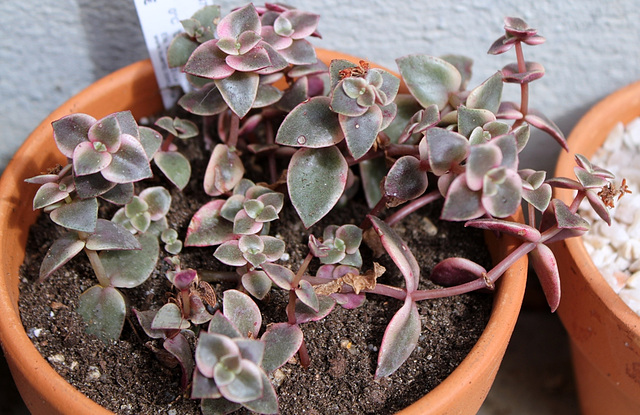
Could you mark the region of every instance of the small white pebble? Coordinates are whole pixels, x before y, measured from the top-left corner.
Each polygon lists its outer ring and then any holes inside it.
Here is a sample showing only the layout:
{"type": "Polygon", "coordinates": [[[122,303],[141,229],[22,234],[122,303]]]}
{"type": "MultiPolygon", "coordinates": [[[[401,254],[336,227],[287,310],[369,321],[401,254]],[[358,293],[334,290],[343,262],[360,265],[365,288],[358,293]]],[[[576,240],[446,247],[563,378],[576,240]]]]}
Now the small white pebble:
{"type": "Polygon", "coordinates": [[[53,364],[60,364],[64,363],[65,359],[65,356],[61,354],[56,354],[48,357],[47,358],[48,361],[53,364]]]}
{"type": "Polygon", "coordinates": [[[629,267],[631,262],[640,259],[640,239],[628,239],[622,246],[619,251],[619,255],[623,258],[630,262],[625,268],[629,267]]]}
{"type": "Polygon", "coordinates": [[[98,368],[94,366],[89,366],[87,376],[89,380],[96,380],[100,378],[101,374],[98,368]]]}
{"type": "Polygon", "coordinates": [[[290,260],[290,254],[286,252],[284,252],[280,258],[280,260],[286,262],[290,260]]]}
{"type": "Polygon", "coordinates": [[[73,361],[70,366],[70,370],[75,370],[79,365],[80,364],[76,361],[73,361]]]}
{"type": "Polygon", "coordinates": [[[43,329],[39,328],[30,328],[28,332],[28,336],[31,338],[36,338],[40,337],[41,333],[42,333],[43,329]]]}
{"type": "Polygon", "coordinates": [[[171,409],[168,411],[168,415],[177,415],[177,410],[175,409],[171,409]]]}

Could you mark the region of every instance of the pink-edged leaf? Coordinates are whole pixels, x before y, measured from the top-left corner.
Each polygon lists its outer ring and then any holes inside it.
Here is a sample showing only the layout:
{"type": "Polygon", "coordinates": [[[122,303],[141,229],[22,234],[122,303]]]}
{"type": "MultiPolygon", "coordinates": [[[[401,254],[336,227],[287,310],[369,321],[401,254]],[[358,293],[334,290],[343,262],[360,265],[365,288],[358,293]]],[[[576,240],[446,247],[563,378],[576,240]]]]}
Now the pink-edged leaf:
{"type": "Polygon", "coordinates": [[[275,140],[278,144],[297,147],[301,146],[310,148],[331,146],[343,140],[344,136],[340,126],[337,114],[332,111],[330,105],[330,98],[326,97],[314,97],[300,104],[293,109],[287,116],[278,130],[277,135],[275,140]]]}
{"type": "Polygon", "coordinates": [[[269,374],[284,364],[297,352],[301,345],[303,340],[303,334],[301,330],[297,325],[293,325],[286,323],[277,323],[270,326],[262,336],[260,340],[265,343],[264,354],[261,367],[269,374]]]}
{"type": "Polygon", "coordinates": [[[441,176],[450,170],[452,166],[457,165],[463,161],[469,154],[470,148],[468,140],[460,134],[438,127],[427,130],[426,138],[428,146],[429,163],[434,174],[441,176]]]}
{"type": "Polygon", "coordinates": [[[234,219],[234,225],[233,229],[235,234],[249,235],[258,233],[263,227],[263,223],[259,222],[248,216],[247,212],[244,210],[239,210],[234,219]]]}
{"type": "Polygon", "coordinates": [[[172,303],[166,303],[156,314],[151,323],[151,328],[155,330],[178,330],[190,328],[190,322],[183,317],[182,312],[176,304],[172,303]]]}
{"type": "Polygon", "coordinates": [[[547,133],[558,142],[558,143],[564,150],[569,151],[564,135],[558,126],[546,116],[536,110],[530,109],[528,114],[525,117],[525,121],[537,128],[547,133]]]}
{"type": "Polygon", "coordinates": [[[88,136],[88,140],[93,143],[98,142],[104,145],[106,150],[107,151],[112,153],[117,151],[121,143],[120,135],[126,132],[121,130],[120,126],[117,119],[117,114],[112,114],[103,118],[97,122],[89,129],[88,136]]]}
{"type": "Polygon", "coordinates": [[[427,172],[420,169],[420,160],[412,156],[403,156],[396,161],[388,172],[384,185],[384,190],[387,197],[391,197],[400,201],[412,200],[420,196],[426,191],[428,184],[427,172]]]}
{"type": "Polygon", "coordinates": [[[381,109],[377,105],[373,105],[362,115],[355,117],[350,117],[342,115],[339,116],[339,122],[344,133],[348,148],[355,160],[359,159],[367,153],[374,143],[380,130],[383,118],[381,109]]]}
{"type": "Polygon", "coordinates": [[[505,119],[516,120],[520,119],[524,116],[520,111],[520,106],[513,102],[505,101],[500,104],[496,117],[499,119],[505,119]]]}
{"type": "Polygon", "coordinates": [[[344,309],[354,309],[362,305],[366,299],[365,293],[358,294],[352,293],[340,294],[342,293],[334,293],[329,296],[334,298],[337,304],[341,305],[344,309]]]}
{"type": "Polygon", "coordinates": [[[216,79],[215,83],[222,97],[229,107],[238,117],[243,118],[253,106],[256,99],[260,75],[250,72],[242,72],[236,71],[231,75],[222,79],[216,79]]]}
{"type": "Polygon", "coordinates": [[[106,180],[116,183],[124,183],[135,182],[147,178],[152,177],[152,173],[146,153],[142,145],[139,140],[132,136],[127,134],[120,135],[121,145],[118,151],[112,154],[112,160],[110,164],[100,172],[106,180]]]}
{"type": "Polygon", "coordinates": [[[214,374],[214,368],[223,356],[230,355],[239,355],[239,349],[237,345],[233,340],[226,336],[214,333],[201,331],[195,353],[195,358],[198,370],[206,377],[213,378],[214,374]]]}
{"type": "Polygon", "coordinates": [[[276,285],[285,290],[291,290],[293,281],[295,277],[294,273],[289,269],[283,266],[276,264],[266,263],[261,266],[268,276],[276,285]]]}
{"type": "Polygon", "coordinates": [[[233,74],[236,71],[226,63],[227,54],[220,50],[217,45],[218,40],[214,39],[201,44],[195,49],[184,67],[184,72],[193,75],[204,78],[213,79],[223,79],[233,74]]]}
{"type": "Polygon", "coordinates": [[[276,33],[273,26],[263,26],[262,28],[261,35],[262,39],[276,50],[280,50],[291,46],[293,39],[289,37],[282,36],[276,33]]]}
{"type": "Polygon", "coordinates": [[[182,369],[181,382],[181,388],[186,389],[192,376],[195,365],[195,363],[189,342],[182,333],[178,333],[176,336],[166,339],[163,344],[163,347],[177,359],[182,369]]]}
{"type": "Polygon", "coordinates": [[[88,289],[80,295],[76,310],[82,317],[86,325],[86,333],[95,335],[105,343],[108,343],[118,339],[122,330],[124,324],[126,313],[126,304],[123,296],[116,288],[97,285],[88,289]]]}
{"type": "Polygon", "coordinates": [[[447,287],[463,284],[484,277],[487,271],[480,265],[466,258],[446,258],[440,262],[433,268],[430,280],[437,284],[447,287]]]}
{"type": "Polygon", "coordinates": [[[98,121],[89,115],[85,114],[71,114],[53,122],[52,125],[54,133],[54,138],[57,146],[61,153],[67,157],[72,159],[74,150],[78,144],[88,141],[88,134],[90,127],[98,121]]]}
{"type": "Polygon", "coordinates": [[[71,203],[65,203],[50,213],[50,217],[53,222],[63,227],[77,231],[90,233],[94,232],[96,228],[99,204],[96,198],[84,199],[75,198],[71,203]]]}
{"type": "Polygon", "coordinates": [[[233,238],[233,224],[220,216],[220,211],[225,202],[224,200],[214,200],[202,206],[193,216],[189,224],[185,241],[185,246],[210,246],[220,244],[233,238]]]}
{"type": "Polygon", "coordinates": [[[132,310],[136,317],[140,325],[144,331],[147,336],[157,339],[165,337],[164,330],[157,329],[152,329],[151,326],[153,319],[158,311],[152,310],[142,311],[132,308],[132,310]]]}
{"type": "MultiPolygon", "coordinates": [[[[514,46],[515,42],[509,42],[507,37],[503,35],[494,42],[489,49],[487,53],[489,54],[496,55],[504,53],[510,49],[514,46]]],[[[513,39],[512,37],[508,39],[513,39]]]]}
{"type": "Polygon", "coordinates": [[[255,71],[267,67],[271,64],[268,53],[263,47],[255,47],[245,54],[236,56],[232,55],[228,55],[225,59],[225,62],[232,68],[238,71],[247,72],[255,71]]]}
{"type": "Polygon", "coordinates": [[[33,210],[36,210],[63,200],[68,196],[70,191],[73,191],[73,183],[70,183],[70,186],[60,186],[59,184],[54,182],[55,183],[46,183],[41,186],[36,193],[33,200],[33,210]],[[61,191],[61,187],[65,189],[61,191]]]}
{"type": "Polygon", "coordinates": [[[244,288],[252,295],[258,299],[263,299],[269,292],[272,286],[271,280],[265,272],[261,270],[254,270],[246,273],[242,276],[241,281],[244,288]]]}
{"type": "Polygon", "coordinates": [[[193,114],[206,116],[215,115],[225,111],[228,107],[216,85],[215,82],[211,82],[198,89],[187,93],[181,97],[178,103],[181,107],[193,114]]]}
{"type": "Polygon", "coordinates": [[[288,47],[278,51],[281,56],[289,63],[295,65],[306,65],[313,64],[318,60],[312,44],[306,40],[301,39],[299,40],[293,40],[292,44],[288,47]]]}
{"type": "Polygon", "coordinates": [[[333,309],[335,305],[335,301],[331,296],[319,295],[318,298],[319,307],[317,312],[312,309],[298,299],[296,299],[295,306],[295,315],[297,324],[301,324],[312,321],[317,321],[327,316],[333,309]]]}
{"type": "Polygon", "coordinates": [[[534,190],[523,188],[522,195],[524,199],[538,210],[542,212],[547,208],[551,200],[552,196],[552,189],[550,185],[544,182],[541,186],[534,190]]]}
{"type": "Polygon", "coordinates": [[[404,304],[393,317],[386,329],[383,337],[378,358],[378,364],[375,376],[376,379],[390,375],[402,365],[410,355],[417,345],[421,330],[421,323],[416,303],[408,295],[404,304]]]}
{"type": "Polygon", "coordinates": [[[488,142],[487,144],[471,146],[467,163],[466,176],[466,183],[470,190],[474,191],[478,191],[482,189],[485,174],[490,170],[500,165],[502,161],[502,154],[499,147],[488,142]]]}
{"type": "Polygon", "coordinates": [[[241,160],[236,151],[232,150],[225,144],[217,144],[214,148],[207,166],[204,179],[204,189],[207,194],[211,196],[217,196],[230,191],[240,182],[244,174],[244,167],[241,160]]]}
{"type": "Polygon", "coordinates": [[[254,72],[263,76],[261,79],[261,83],[266,84],[270,84],[274,82],[282,77],[282,73],[278,73],[289,66],[289,64],[279,52],[266,42],[261,42],[260,45],[267,53],[270,61],[270,65],[254,72]],[[272,77],[268,77],[265,75],[273,75],[272,77]]]}
{"type": "Polygon", "coordinates": [[[236,290],[228,290],[224,292],[223,303],[223,313],[238,329],[243,336],[254,336],[251,338],[256,338],[261,327],[262,321],[262,316],[259,309],[255,303],[248,295],[236,290]]]}
{"type": "Polygon", "coordinates": [[[175,273],[172,279],[172,283],[180,290],[186,290],[197,277],[197,272],[192,269],[184,269],[186,270],[181,270],[175,273]]]}
{"type": "Polygon", "coordinates": [[[563,229],[573,229],[577,230],[586,231],[590,228],[589,223],[577,214],[572,212],[566,204],[560,200],[556,199],[552,199],[552,203],[554,207],[555,216],[557,223],[558,228],[563,229]]]}
{"type": "MultiPolygon", "coordinates": [[[[345,116],[352,117],[356,117],[364,114],[368,110],[368,106],[360,105],[355,96],[349,96],[351,89],[356,89],[356,85],[359,83],[364,84],[363,89],[366,89],[366,82],[361,78],[346,78],[339,83],[332,93],[330,107],[332,111],[345,116]],[[348,85],[352,85],[349,89],[348,85]]],[[[359,92],[357,90],[353,95],[359,96],[359,92]]],[[[374,98],[372,94],[370,98],[374,98]]]]}
{"type": "Polygon", "coordinates": [[[540,232],[535,228],[525,224],[503,220],[497,219],[485,219],[481,218],[479,219],[471,220],[465,223],[465,227],[468,226],[476,228],[495,231],[508,234],[520,239],[530,242],[536,242],[540,240],[541,236],[540,232]]]}
{"type": "Polygon", "coordinates": [[[279,17],[286,18],[290,22],[294,32],[291,36],[294,39],[302,39],[311,35],[316,31],[320,16],[316,14],[299,10],[291,9],[293,10],[288,10],[282,13],[279,17]]]}
{"type": "Polygon", "coordinates": [[[448,187],[441,217],[442,219],[450,221],[459,221],[475,219],[486,212],[481,202],[482,193],[473,191],[469,189],[466,183],[466,174],[462,174],[455,178],[448,187]]]}
{"type": "Polygon", "coordinates": [[[210,333],[215,333],[220,334],[226,336],[230,338],[239,338],[243,337],[242,335],[232,322],[218,310],[211,319],[209,323],[208,330],[206,330],[210,333]]]}
{"type": "Polygon", "coordinates": [[[78,144],[73,153],[73,162],[74,172],[76,176],[82,176],[99,172],[109,166],[112,160],[112,154],[106,151],[99,151],[95,149],[93,143],[86,141],[78,144]]]}
{"type": "Polygon", "coordinates": [[[546,297],[548,303],[551,309],[551,312],[555,312],[560,302],[561,292],[560,278],[556,259],[550,248],[543,244],[537,244],[536,248],[528,254],[532,265],[537,275],[546,297]]]}
{"type": "Polygon", "coordinates": [[[221,19],[218,24],[216,30],[218,37],[222,38],[227,37],[238,38],[244,31],[252,31],[258,33],[261,31],[261,26],[260,19],[254,5],[251,3],[230,13],[221,19]]]}
{"type": "Polygon", "coordinates": [[[311,226],[327,214],[335,205],[343,193],[346,186],[348,171],[348,165],[341,152],[336,146],[314,149],[303,148],[299,150],[292,156],[289,166],[287,177],[287,185],[291,201],[306,228],[311,226]]]}
{"type": "Polygon", "coordinates": [[[74,232],[70,232],[62,235],[52,244],[42,262],[39,273],[39,281],[43,280],[61,267],[76,255],[83,250],[85,243],[84,241],[80,240],[78,234],[74,232]]]}
{"type": "Polygon", "coordinates": [[[306,280],[302,280],[299,284],[299,287],[295,290],[297,298],[310,308],[315,312],[319,312],[319,305],[318,298],[316,294],[312,285],[306,280]]]}
{"type": "Polygon", "coordinates": [[[586,194],[589,203],[596,214],[610,226],[611,224],[611,216],[609,210],[602,200],[595,192],[591,191],[587,191],[586,194]]]}
{"type": "Polygon", "coordinates": [[[522,180],[516,171],[500,167],[489,172],[485,175],[483,189],[483,194],[481,199],[484,209],[491,215],[495,217],[502,218],[513,215],[521,204],[522,184],[522,180]]]}
{"type": "Polygon", "coordinates": [[[409,294],[417,289],[420,276],[420,267],[411,251],[406,244],[394,230],[382,220],[374,216],[369,215],[367,216],[371,221],[373,227],[379,236],[383,246],[399,269],[405,278],[406,288],[409,294]]]}
{"type": "Polygon", "coordinates": [[[526,62],[526,71],[521,73],[518,68],[518,64],[514,63],[507,65],[502,69],[502,73],[504,82],[525,84],[541,78],[545,72],[544,68],[541,64],[534,62],[526,62]]]}
{"type": "Polygon", "coordinates": [[[546,181],[550,186],[555,187],[575,190],[582,189],[582,185],[578,182],[574,180],[562,177],[552,178],[546,181]]]}

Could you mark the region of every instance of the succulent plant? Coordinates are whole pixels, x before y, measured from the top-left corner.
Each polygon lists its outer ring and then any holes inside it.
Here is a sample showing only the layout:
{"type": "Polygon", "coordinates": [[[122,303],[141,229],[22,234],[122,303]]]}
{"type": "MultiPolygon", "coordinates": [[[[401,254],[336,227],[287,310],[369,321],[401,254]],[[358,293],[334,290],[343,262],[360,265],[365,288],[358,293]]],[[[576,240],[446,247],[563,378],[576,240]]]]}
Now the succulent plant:
{"type": "Polygon", "coordinates": [[[158,311],[134,311],[147,335],[163,341],[163,349],[153,346],[160,357],[181,364],[184,388],[191,386],[191,398],[200,399],[203,414],[226,413],[242,407],[258,413],[278,413],[278,403],[268,376],[297,353],[302,366],[311,363],[300,326],[327,317],[337,304],[349,310],[360,306],[370,294],[397,299],[403,304],[391,319],[381,342],[375,378],[392,375],[416,348],[421,329],[417,302],[491,288],[518,258],[528,254],[553,311],[560,302],[559,273],[549,243],[583,234],[590,225],[575,212],[585,197],[603,220],[610,222],[608,209],[628,189],[610,185],[614,175],[578,155],[575,179],[546,177],[546,172],[520,168],[518,155],[529,143],[531,126],[547,132],[566,150],[564,134],[545,116],[529,107],[529,84],[545,75],[542,65],[524,60],[523,45],[540,45],[545,40],[520,18],[505,18],[505,33],[488,49],[490,54],[502,54],[515,47],[517,59],[469,91],[472,61],[460,56],[409,55],[396,60],[401,77],[363,61],[334,60],[328,67],[318,62],[307,36],[317,36],[318,16],[278,4],[248,5],[223,16],[218,6],[208,6],[181,23],[186,32],[176,36],[168,51],[169,66],[183,68],[194,87],[178,103],[191,117],[202,116],[202,136],[210,156],[203,178],[203,192],[210,197],[191,218],[184,240],[185,249],[215,246],[216,270],[181,269],[181,229],[170,229],[165,217],[172,203],[169,190],[142,184],[136,196],[133,183],[151,177],[150,159],[180,191],[191,179],[191,164],[178,150],[181,140],[197,135],[197,124],[179,117],[162,117],[154,123],[168,136],[138,125],[128,111],[97,119],[85,114],[70,115],[54,123],[54,139],[70,164],[27,180],[40,186],[32,205],[49,213],[51,220],[68,230],[51,247],[41,267],[41,279],[50,275],[81,251],[85,250],[100,282],[82,294],[78,310],[88,324],[88,330],[107,341],[118,337],[127,311],[121,289],[141,285],[157,266],[161,240],[175,269],[166,273],[175,291],[158,311]],[[437,199],[443,201],[441,219],[514,236],[520,244],[490,270],[465,258],[445,258],[426,276],[409,248],[392,227],[403,218],[437,199]],[[322,238],[308,235],[308,254],[296,270],[276,262],[287,256],[285,241],[268,233],[289,201],[306,229],[324,219],[322,238]],[[330,223],[328,214],[358,195],[361,187],[370,210],[359,224],[330,223]],[[269,307],[268,294],[276,288],[288,295],[286,322],[271,324],[263,332],[260,307],[269,307]],[[385,268],[367,258],[387,254],[405,281],[399,287],[377,282],[385,268]],[[237,284],[223,293],[221,313],[213,289],[199,274],[237,284]],[[502,102],[503,83],[514,83],[520,86],[520,103],[502,102]],[[577,191],[570,207],[552,197],[553,186],[577,191]],[[100,199],[120,206],[111,222],[98,217],[100,199]],[[428,278],[442,288],[420,290],[420,279],[428,278]],[[514,221],[513,216],[522,204],[526,208],[525,222],[514,221]],[[312,261],[321,262],[314,276],[308,273],[312,261]],[[263,176],[266,182],[257,183],[248,179],[263,176]],[[123,261],[137,266],[120,267],[123,261]]]}

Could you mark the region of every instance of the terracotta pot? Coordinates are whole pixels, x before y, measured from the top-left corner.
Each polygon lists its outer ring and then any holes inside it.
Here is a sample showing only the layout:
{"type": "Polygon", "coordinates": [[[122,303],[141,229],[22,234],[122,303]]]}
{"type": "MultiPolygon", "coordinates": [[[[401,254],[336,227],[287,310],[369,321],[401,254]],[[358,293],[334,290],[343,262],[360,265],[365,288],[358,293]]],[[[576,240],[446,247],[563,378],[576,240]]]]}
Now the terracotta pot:
{"type": "MultiPolygon", "coordinates": [[[[577,388],[583,414],[614,414],[619,415],[640,413],[640,317],[629,308],[610,287],[593,263],[580,238],[574,238],[557,244],[553,248],[560,269],[562,297],[558,311],[560,318],[569,334],[577,388]]],[[[640,115],[640,81],[622,89],[600,102],[581,119],[569,136],[568,142],[571,152],[560,155],[555,172],[556,176],[573,177],[574,154],[581,154],[589,158],[599,148],[615,125],[619,122],[627,123],[640,115]]],[[[573,197],[570,191],[561,191],[556,195],[569,205],[573,197]]]]}
{"type": "MultiPolygon", "coordinates": [[[[23,261],[29,226],[34,223],[38,213],[32,211],[31,205],[37,186],[24,184],[24,179],[35,175],[57,162],[64,163],[64,157],[58,152],[52,139],[51,122],[73,112],[83,112],[99,118],[114,112],[129,109],[138,117],[155,113],[161,110],[161,101],[150,61],[144,61],[129,66],[97,82],[68,101],[48,117],[29,137],[10,162],[0,181],[0,270],[0,338],[5,355],[19,390],[30,411],[35,414],[107,414],[111,413],[87,398],[63,379],[37,351],[27,336],[21,323],[18,307],[18,269],[23,261]]],[[[512,267],[499,281],[491,317],[486,329],[473,349],[456,370],[436,389],[400,413],[405,414],[475,414],[484,400],[492,384],[516,322],[524,293],[527,263],[525,258],[512,267]]],[[[319,57],[326,62],[336,58],[345,58],[357,62],[357,58],[318,49],[319,57]]],[[[509,248],[503,243],[496,251],[503,253],[509,248]]]]}

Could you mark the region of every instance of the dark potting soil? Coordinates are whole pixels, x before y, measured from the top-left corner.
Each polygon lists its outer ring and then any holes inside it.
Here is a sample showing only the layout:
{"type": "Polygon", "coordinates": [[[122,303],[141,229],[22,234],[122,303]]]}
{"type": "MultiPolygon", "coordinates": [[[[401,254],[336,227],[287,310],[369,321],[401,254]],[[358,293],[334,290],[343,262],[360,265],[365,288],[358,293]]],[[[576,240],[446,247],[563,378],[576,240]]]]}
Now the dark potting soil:
{"type": "MultiPolygon", "coordinates": [[[[411,404],[436,386],[449,375],[468,353],[479,337],[489,319],[492,295],[473,293],[447,298],[419,302],[422,328],[419,344],[405,363],[390,377],[374,380],[378,350],[386,325],[402,304],[397,300],[370,294],[362,306],[354,310],[346,310],[339,306],[324,320],[301,325],[311,360],[311,367],[304,369],[293,359],[273,375],[282,414],[391,414],[411,404]]],[[[133,316],[128,316],[120,340],[107,344],[84,332],[84,323],[75,311],[79,294],[97,283],[86,256],[80,254],[42,283],[36,282],[41,262],[49,247],[61,232],[44,214],[30,230],[27,253],[21,271],[20,308],[23,325],[38,350],[62,376],[83,393],[106,408],[120,414],[200,414],[199,402],[190,399],[179,387],[180,368],[167,368],[156,357],[152,349],[163,348],[158,341],[147,338],[133,316]]],[[[437,219],[440,206],[425,207],[397,225],[396,229],[408,244],[421,266],[421,288],[435,288],[426,278],[435,264],[448,256],[465,256],[487,266],[490,260],[483,243],[483,235],[457,223],[442,222],[437,219]]],[[[278,262],[296,270],[308,252],[306,245],[309,231],[320,237],[323,227],[333,222],[359,224],[366,210],[362,203],[351,202],[306,231],[291,207],[285,207],[269,232],[286,241],[289,260],[278,262]]],[[[168,216],[170,224],[184,238],[189,221],[194,212],[210,199],[202,190],[202,176],[209,155],[194,138],[185,143],[178,143],[182,151],[191,153],[194,180],[181,192],[167,184],[173,196],[171,211],[168,216]]],[[[172,286],[163,274],[169,269],[164,260],[160,262],[148,281],[133,289],[123,290],[131,306],[141,310],[158,309],[164,304],[172,286]]],[[[213,257],[214,247],[202,248],[184,248],[180,256],[183,267],[199,270],[230,270],[213,257]]],[[[273,288],[266,300],[257,302],[263,312],[263,324],[286,321],[285,310],[288,294],[273,288]]],[[[389,258],[374,259],[388,269],[377,282],[403,286],[402,276],[389,258]]],[[[364,270],[372,269],[373,259],[367,247],[363,246],[364,270]]],[[[223,290],[234,286],[211,282],[221,302],[223,290]]],[[[149,185],[162,184],[160,172],[155,177],[149,185]]],[[[312,272],[318,267],[314,260],[312,272]]]]}

